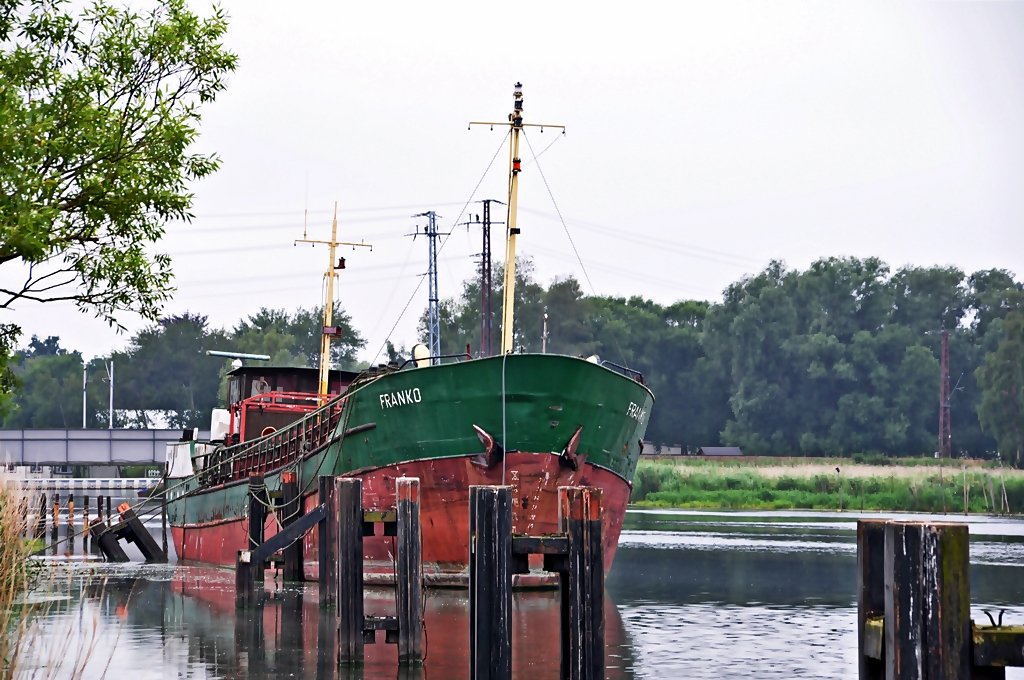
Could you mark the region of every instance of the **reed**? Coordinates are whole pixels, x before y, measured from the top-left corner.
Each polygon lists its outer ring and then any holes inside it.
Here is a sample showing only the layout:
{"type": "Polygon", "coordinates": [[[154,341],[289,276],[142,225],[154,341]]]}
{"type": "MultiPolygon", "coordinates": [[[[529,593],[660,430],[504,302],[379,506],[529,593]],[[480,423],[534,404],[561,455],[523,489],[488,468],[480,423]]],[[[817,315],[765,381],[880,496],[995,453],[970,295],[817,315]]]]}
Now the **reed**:
{"type": "Polygon", "coordinates": [[[1024,476],[1009,471],[976,467],[921,467],[900,471],[874,466],[856,466],[847,461],[836,467],[819,464],[804,466],[743,466],[740,461],[721,463],[703,460],[684,463],[641,461],[634,478],[632,501],[639,506],[656,507],[743,509],[826,509],[924,512],[1024,513],[1024,476]]]}
{"type": "Polygon", "coordinates": [[[6,486],[0,478],[0,660],[3,678],[15,677],[18,666],[18,661],[29,640],[33,607],[27,603],[26,595],[32,584],[35,569],[28,558],[29,546],[25,538],[25,526],[21,507],[22,495],[6,486]]]}

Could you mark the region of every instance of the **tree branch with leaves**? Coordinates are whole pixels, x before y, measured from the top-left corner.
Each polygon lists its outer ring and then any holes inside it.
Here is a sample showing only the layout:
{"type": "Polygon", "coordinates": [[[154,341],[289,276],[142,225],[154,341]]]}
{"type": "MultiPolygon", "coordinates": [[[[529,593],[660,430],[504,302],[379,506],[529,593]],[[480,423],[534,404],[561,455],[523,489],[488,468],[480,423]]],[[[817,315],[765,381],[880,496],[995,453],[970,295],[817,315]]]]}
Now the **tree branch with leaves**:
{"type": "MultiPolygon", "coordinates": [[[[170,258],[154,251],[169,221],[192,219],[190,183],[215,171],[220,163],[215,155],[190,151],[197,137],[201,105],[215,100],[238,61],[222,44],[228,21],[218,7],[205,19],[189,11],[184,0],[163,0],[143,14],[98,0],[80,11],[64,0],[0,0],[0,203],[0,268],[22,267],[0,290],[0,309],[12,309],[22,302],[69,301],[117,326],[118,313],[132,311],[154,321],[173,290],[170,258]]],[[[17,338],[18,327],[8,324],[0,338],[17,338]]],[[[9,356],[12,344],[0,347],[0,356],[9,356]]]]}

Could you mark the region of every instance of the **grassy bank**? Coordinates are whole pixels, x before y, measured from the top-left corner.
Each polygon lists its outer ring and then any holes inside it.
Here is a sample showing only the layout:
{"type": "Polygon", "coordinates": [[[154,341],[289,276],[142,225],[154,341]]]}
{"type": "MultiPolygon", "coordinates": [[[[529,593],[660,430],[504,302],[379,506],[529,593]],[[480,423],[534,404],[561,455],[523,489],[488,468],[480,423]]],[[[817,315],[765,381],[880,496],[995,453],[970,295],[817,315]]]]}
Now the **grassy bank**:
{"type": "Polygon", "coordinates": [[[1001,512],[1024,513],[1024,471],[947,461],[940,465],[930,458],[905,461],[901,466],[856,463],[849,459],[778,459],[742,459],[723,461],[682,457],[670,460],[642,460],[637,468],[631,502],[646,507],[752,509],[831,509],[928,512],[964,512],[987,513],[1001,512]]]}

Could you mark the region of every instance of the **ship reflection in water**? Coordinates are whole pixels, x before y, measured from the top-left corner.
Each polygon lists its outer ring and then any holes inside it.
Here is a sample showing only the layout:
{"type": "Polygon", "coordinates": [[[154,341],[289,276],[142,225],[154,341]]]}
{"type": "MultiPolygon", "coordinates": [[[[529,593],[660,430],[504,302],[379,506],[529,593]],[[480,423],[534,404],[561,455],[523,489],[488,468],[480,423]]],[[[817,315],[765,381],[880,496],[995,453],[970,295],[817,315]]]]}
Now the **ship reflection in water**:
{"type": "MultiPolygon", "coordinates": [[[[605,618],[607,678],[671,679],[693,677],[753,679],[807,677],[849,680],[856,678],[856,514],[817,512],[730,513],[665,511],[630,513],[607,584],[605,618]]],[[[366,647],[366,667],[356,671],[335,668],[331,614],[321,614],[316,584],[264,584],[269,597],[260,610],[235,612],[234,572],[210,568],[106,564],[80,561],[60,563],[70,578],[54,580],[56,590],[70,589],[71,599],[55,601],[41,618],[41,636],[31,648],[40,677],[115,678],[142,680],[161,678],[431,678],[440,680],[468,678],[469,621],[466,591],[431,589],[425,600],[425,667],[402,675],[397,666],[397,648],[382,641],[366,647]],[[84,661],[81,672],[72,665],[84,661]]],[[[972,618],[985,622],[984,610],[1006,609],[1006,623],[1024,624],[1024,519],[935,516],[936,520],[970,522],[972,618]]],[[[559,676],[559,599],[555,591],[516,592],[513,616],[513,661],[516,680],[549,680],[559,676]]],[[[391,591],[380,589],[366,593],[366,614],[382,616],[394,611],[391,591]]],[[[1008,669],[1007,679],[1024,679],[1024,669],[1008,669]]],[[[18,670],[35,671],[30,662],[18,670]]]]}
{"type": "MultiPolygon", "coordinates": [[[[366,644],[363,668],[336,668],[333,611],[320,609],[316,584],[266,584],[266,596],[257,608],[236,611],[234,573],[220,568],[180,567],[138,567],[130,573],[101,569],[106,575],[93,578],[75,594],[63,612],[51,611],[46,618],[44,645],[38,663],[53,668],[55,660],[88,648],[84,673],[63,669],[54,677],[191,678],[388,678],[468,679],[469,609],[466,590],[432,589],[425,594],[425,665],[418,669],[398,669],[396,645],[384,643],[384,632],[377,632],[376,644],[366,644]],[[83,639],[68,644],[64,626],[83,639]]],[[[556,590],[515,592],[513,604],[513,677],[535,680],[559,677],[559,598],[556,590]]],[[[604,613],[608,679],[633,678],[629,647],[616,606],[607,599],[604,613]]],[[[394,589],[367,589],[365,603],[366,615],[394,615],[394,589]]]]}

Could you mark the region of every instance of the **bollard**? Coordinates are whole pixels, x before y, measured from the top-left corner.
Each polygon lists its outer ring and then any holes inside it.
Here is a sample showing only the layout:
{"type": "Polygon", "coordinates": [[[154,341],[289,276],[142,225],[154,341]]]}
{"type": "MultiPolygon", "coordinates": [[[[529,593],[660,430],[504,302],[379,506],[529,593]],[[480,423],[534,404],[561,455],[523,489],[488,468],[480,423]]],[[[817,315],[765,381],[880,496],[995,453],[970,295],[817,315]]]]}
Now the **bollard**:
{"type": "MultiPolygon", "coordinates": [[[[297,474],[293,471],[286,471],[281,474],[282,481],[281,485],[282,497],[281,513],[283,516],[281,522],[282,527],[287,527],[294,523],[303,512],[303,506],[298,487],[297,474]]],[[[303,540],[298,540],[283,550],[284,563],[283,578],[286,581],[301,581],[305,579],[303,559],[303,540]]]]}
{"type": "Polygon", "coordinates": [[[567,537],[567,569],[560,573],[561,616],[561,659],[562,677],[571,680],[602,680],[605,674],[603,601],[604,581],[601,511],[601,489],[586,487],[559,487],[559,528],[567,537]]]}
{"type": "Polygon", "coordinates": [[[333,514],[335,518],[333,525],[334,571],[331,572],[333,597],[337,605],[338,629],[338,654],[340,664],[362,663],[364,644],[363,560],[363,526],[362,483],[361,479],[337,477],[333,481],[333,505],[328,508],[328,519],[333,514]]]}
{"type": "Polygon", "coordinates": [[[512,533],[511,486],[470,486],[469,546],[470,626],[470,680],[509,680],[511,676],[511,577],[512,533]]]}
{"type": "Polygon", "coordinates": [[[396,481],[397,501],[397,584],[398,644],[399,664],[413,665],[422,664],[422,574],[420,512],[420,486],[418,478],[401,477],[396,481]]]}

